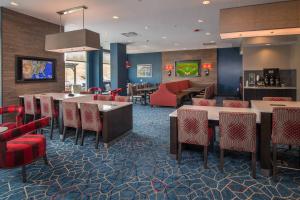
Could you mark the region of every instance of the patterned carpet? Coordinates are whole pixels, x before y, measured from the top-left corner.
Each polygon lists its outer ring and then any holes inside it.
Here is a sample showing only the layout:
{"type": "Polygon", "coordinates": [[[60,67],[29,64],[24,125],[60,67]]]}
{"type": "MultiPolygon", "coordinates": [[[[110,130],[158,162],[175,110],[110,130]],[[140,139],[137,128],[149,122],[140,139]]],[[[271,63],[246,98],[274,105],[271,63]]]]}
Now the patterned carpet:
{"type": "Polygon", "coordinates": [[[74,138],[71,133],[65,143],[61,142],[56,131],[56,138],[47,144],[50,166],[45,166],[42,160],[28,166],[28,183],[22,184],[20,169],[6,170],[0,170],[0,199],[98,199],[218,199],[300,199],[300,172],[286,171],[278,177],[279,181],[275,183],[269,178],[261,177],[259,169],[256,181],[250,175],[250,155],[233,153],[225,155],[225,163],[224,174],[218,171],[219,153],[216,147],[216,152],[209,152],[209,169],[205,170],[203,166],[202,151],[184,151],[181,165],[178,165],[174,158],[169,155],[169,120],[168,115],[174,110],[169,108],[153,108],[137,105],[134,108],[134,127],[131,133],[112,146],[107,151],[101,143],[99,150],[94,149],[95,138],[92,134],[86,139],[83,147],[74,145],[74,138]]]}

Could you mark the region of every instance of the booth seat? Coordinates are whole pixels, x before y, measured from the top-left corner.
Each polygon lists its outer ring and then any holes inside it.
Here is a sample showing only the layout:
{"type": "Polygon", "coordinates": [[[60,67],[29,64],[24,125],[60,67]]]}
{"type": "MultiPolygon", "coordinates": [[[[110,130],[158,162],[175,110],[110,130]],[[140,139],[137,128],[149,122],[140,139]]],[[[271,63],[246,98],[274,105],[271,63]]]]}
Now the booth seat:
{"type": "Polygon", "coordinates": [[[182,80],[184,81],[179,81],[166,83],[160,84],[159,88],[157,91],[150,95],[150,105],[153,106],[164,106],[177,107],[181,102],[184,96],[188,95],[188,92],[184,92],[183,90],[190,88],[190,81],[188,80],[182,80]]]}

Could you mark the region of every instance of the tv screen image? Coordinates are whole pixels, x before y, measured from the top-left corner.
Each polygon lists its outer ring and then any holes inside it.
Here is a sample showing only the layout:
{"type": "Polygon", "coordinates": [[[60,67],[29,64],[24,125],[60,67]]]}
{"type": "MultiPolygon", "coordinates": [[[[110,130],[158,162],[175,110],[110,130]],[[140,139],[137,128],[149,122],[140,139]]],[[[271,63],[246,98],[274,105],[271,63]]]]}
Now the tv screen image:
{"type": "Polygon", "coordinates": [[[53,79],[53,68],[54,64],[53,61],[34,60],[23,59],[22,62],[22,76],[24,80],[45,80],[49,79],[49,80],[53,79]]]}
{"type": "Polygon", "coordinates": [[[200,72],[199,74],[200,65],[200,61],[196,60],[198,61],[177,61],[175,64],[176,71],[176,75],[182,76],[185,77],[190,77],[199,76],[200,72]]]}

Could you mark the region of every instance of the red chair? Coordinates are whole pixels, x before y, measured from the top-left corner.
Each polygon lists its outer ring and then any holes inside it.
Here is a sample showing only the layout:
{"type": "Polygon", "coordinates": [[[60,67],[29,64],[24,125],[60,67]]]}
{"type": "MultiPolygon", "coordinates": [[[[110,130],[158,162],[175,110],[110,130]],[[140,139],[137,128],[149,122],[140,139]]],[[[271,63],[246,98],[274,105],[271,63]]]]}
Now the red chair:
{"type": "Polygon", "coordinates": [[[98,95],[94,95],[94,100],[107,101],[112,101],[112,96],[110,95],[106,95],[96,94],[98,95]]]}
{"type": "Polygon", "coordinates": [[[43,157],[46,165],[48,163],[46,153],[46,140],[43,135],[35,134],[30,134],[33,132],[48,125],[49,121],[48,117],[43,118],[7,131],[1,134],[0,135],[0,168],[8,169],[18,167],[22,167],[23,182],[26,182],[26,165],[30,164],[38,159],[43,157]]]}
{"type": "Polygon", "coordinates": [[[37,119],[37,117],[41,112],[40,108],[38,108],[36,99],[34,95],[24,95],[24,100],[25,116],[25,123],[27,122],[27,118],[26,120],[27,115],[31,115],[33,116],[33,120],[37,119]]]}
{"type": "Polygon", "coordinates": [[[275,107],[273,110],[273,121],[272,134],[271,139],[272,137],[273,155],[273,179],[276,179],[277,168],[278,168],[282,167],[277,165],[277,145],[281,145],[279,144],[285,145],[296,146],[300,147],[300,108],[287,107],[283,108],[275,107]]]}
{"type": "Polygon", "coordinates": [[[120,91],[121,93],[123,89],[122,88],[118,88],[116,89],[111,91],[112,100],[116,99],[115,98],[115,96],[119,95],[120,91]]]}
{"type": "Polygon", "coordinates": [[[263,101],[292,101],[292,98],[290,97],[263,97],[263,101]]]}
{"type": "Polygon", "coordinates": [[[23,124],[23,122],[24,110],[22,106],[11,105],[6,107],[1,107],[0,110],[0,114],[2,115],[8,113],[17,113],[16,117],[16,121],[14,122],[8,122],[0,124],[0,127],[7,127],[8,129],[12,129],[19,126],[23,124]]]}
{"type": "Polygon", "coordinates": [[[115,101],[120,102],[131,102],[131,100],[130,96],[115,96],[115,101]]]}
{"type": "Polygon", "coordinates": [[[193,105],[198,106],[216,106],[216,101],[215,99],[209,100],[210,99],[196,98],[192,98],[192,101],[193,105]]]}
{"type": "Polygon", "coordinates": [[[204,146],[204,168],[207,168],[207,161],[208,147],[210,143],[212,140],[212,131],[213,130],[208,127],[208,113],[207,111],[199,110],[188,108],[179,108],[177,114],[178,112],[178,152],[177,159],[180,163],[181,159],[182,144],[191,144],[204,146]]]}
{"type": "Polygon", "coordinates": [[[226,112],[220,112],[219,116],[220,138],[220,170],[223,171],[224,163],[224,150],[232,150],[246,152],[252,152],[252,174],[253,178],[256,178],[256,113],[248,113],[226,112]]]}
{"type": "Polygon", "coordinates": [[[87,90],[93,94],[101,94],[102,90],[100,87],[92,87],[87,90]]]}
{"type": "Polygon", "coordinates": [[[63,141],[65,141],[66,135],[66,131],[67,127],[75,128],[76,129],[75,138],[75,145],[77,145],[79,135],[79,131],[81,128],[81,123],[80,114],[78,106],[79,105],[75,102],[63,102],[63,116],[64,124],[63,137],[63,141]]]}
{"type": "Polygon", "coordinates": [[[50,138],[52,141],[53,136],[54,122],[54,120],[58,121],[58,110],[55,108],[54,103],[53,97],[51,96],[41,95],[43,96],[40,96],[41,115],[43,117],[49,117],[51,120],[50,124],[51,128],[50,133],[50,138]]]}
{"type": "Polygon", "coordinates": [[[223,107],[227,107],[240,108],[249,108],[249,103],[248,101],[234,100],[223,100],[223,107]]]}
{"type": "Polygon", "coordinates": [[[101,131],[102,131],[102,123],[101,121],[99,109],[97,104],[80,103],[80,109],[82,125],[82,131],[81,142],[81,146],[83,146],[84,140],[84,132],[85,130],[92,131],[96,132],[96,143],[95,148],[98,149],[99,140],[101,131]]]}

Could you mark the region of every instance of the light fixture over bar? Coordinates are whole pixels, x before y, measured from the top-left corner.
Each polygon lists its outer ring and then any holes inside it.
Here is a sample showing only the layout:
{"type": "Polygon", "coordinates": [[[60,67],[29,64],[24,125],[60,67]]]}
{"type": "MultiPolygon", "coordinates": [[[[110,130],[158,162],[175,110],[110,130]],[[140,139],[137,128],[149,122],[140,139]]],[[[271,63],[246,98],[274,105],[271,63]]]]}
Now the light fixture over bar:
{"type": "Polygon", "coordinates": [[[57,12],[57,14],[62,15],[70,14],[76,12],[81,11],[88,8],[87,6],[79,6],[77,7],[76,7],[64,10],[57,12]]]}

